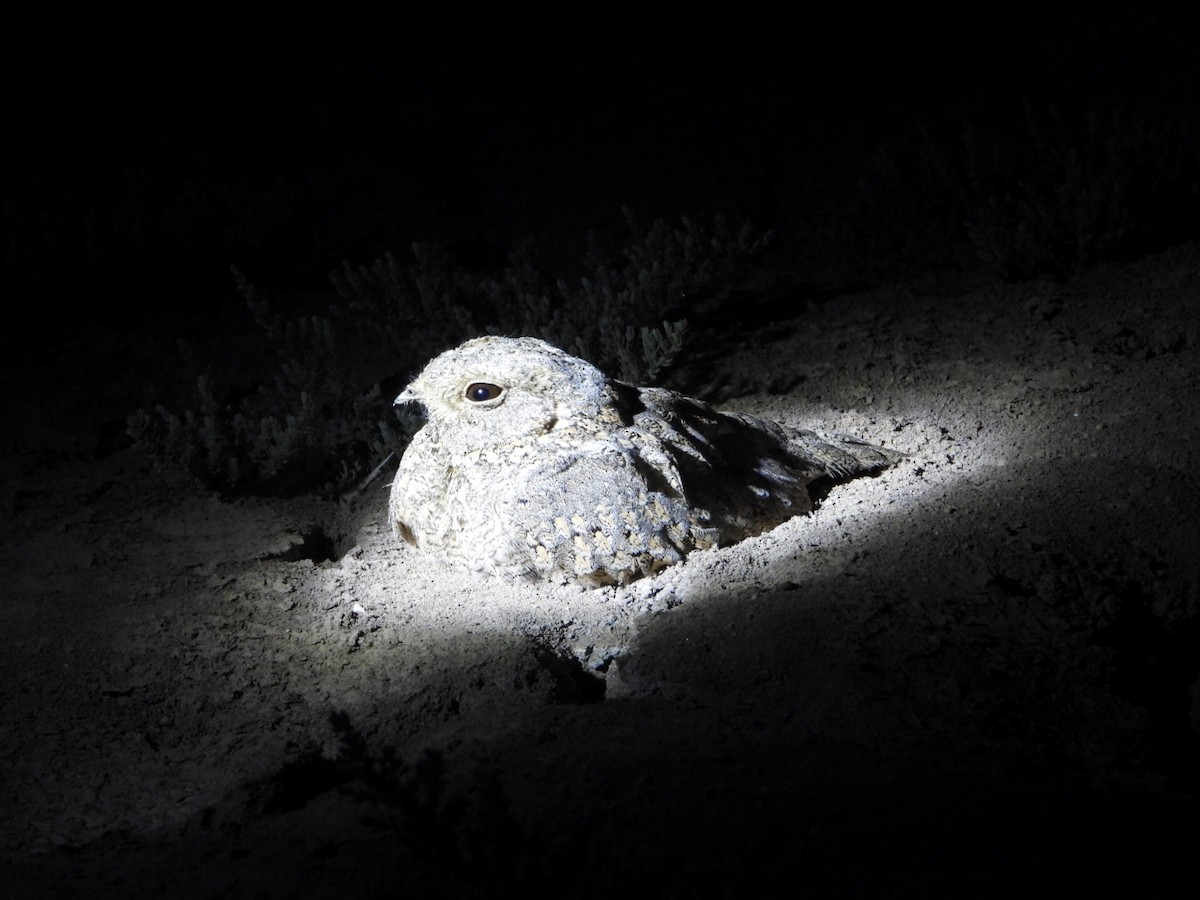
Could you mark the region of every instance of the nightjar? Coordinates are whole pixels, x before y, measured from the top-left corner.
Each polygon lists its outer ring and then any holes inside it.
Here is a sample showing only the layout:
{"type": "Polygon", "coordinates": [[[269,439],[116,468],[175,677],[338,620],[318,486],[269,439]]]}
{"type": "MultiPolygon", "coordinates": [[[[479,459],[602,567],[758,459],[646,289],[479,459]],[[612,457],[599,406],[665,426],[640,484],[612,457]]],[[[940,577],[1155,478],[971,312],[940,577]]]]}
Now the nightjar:
{"type": "Polygon", "coordinates": [[[844,435],[792,428],[744,414],[719,411],[708,404],[666,389],[639,387],[609,378],[589,363],[538,339],[489,336],[471,340],[434,358],[394,402],[422,404],[427,418],[403,455],[390,493],[389,518],[397,537],[446,562],[501,576],[575,580],[590,586],[629,582],[682,560],[692,550],[734,543],[812,509],[808,485],[816,479],[841,479],[886,468],[905,455],[844,435]]]}

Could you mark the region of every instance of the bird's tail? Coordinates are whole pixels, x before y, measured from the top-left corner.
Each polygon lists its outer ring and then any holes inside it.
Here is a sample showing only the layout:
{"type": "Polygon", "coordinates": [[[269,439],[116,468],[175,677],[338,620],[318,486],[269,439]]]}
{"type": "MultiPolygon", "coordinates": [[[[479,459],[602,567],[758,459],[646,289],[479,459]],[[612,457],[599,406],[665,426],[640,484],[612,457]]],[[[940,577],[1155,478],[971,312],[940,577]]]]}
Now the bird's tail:
{"type": "Polygon", "coordinates": [[[878,446],[855,437],[843,434],[816,430],[800,432],[803,436],[796,439],[805,454],[819,463],[829,477],[839,479],[876,472],[895,464],[909,455],[903,452],[878,446]]]}

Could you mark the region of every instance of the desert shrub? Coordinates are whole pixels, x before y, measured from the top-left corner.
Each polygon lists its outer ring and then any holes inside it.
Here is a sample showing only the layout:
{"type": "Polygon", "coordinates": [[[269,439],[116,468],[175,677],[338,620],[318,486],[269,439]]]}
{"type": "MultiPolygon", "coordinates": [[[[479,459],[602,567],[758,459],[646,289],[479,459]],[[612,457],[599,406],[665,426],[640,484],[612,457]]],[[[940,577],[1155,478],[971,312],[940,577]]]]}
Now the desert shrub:
{"type": "Polygon", "coordinates": [[[1020,156],[1012,162],[993,150],[968,141],[966,145],[971,188],[965,226],[978,256],[988,267],[1009,278],[1022,278],[1042,273],[1066,274],[1101,260],[1131,256],[1184,237],[1194,228],[1200,192],[1200,160],[1191,130],[1182,123],[1152,124],[1144,118],[1115,112],[1090,111],[1082,122],[1071,123],[1055,108],[1041,114],[1025,104],[1025,140],[1018,145],[1020,156]]]}
{"type": "Polygon", "coordinates": [[[517,248],[502,273],[473,273],[436,248],[415,243],[409,256],[389,253],[367,265],[345,264],[330,276],[333,292],[320,315],[287,315],[280,311],[290,304],[267,298],[235,269],[235,279],[276,363],[273,374],[254,390],[237,395],[232,385],[219,385],[210,371],[197,375],[194,406],[178,411],[159,405],[130,414],[128,432],[161,463],[185,469],[208,486],[224,492],[285,495],[311,491],[342,494],[378,462],[403,448],[416,423],[391,410],[388,396],[435,354],[484,332],[539,336],[587,358],[620,378],[658,384],[685,345],[688,313],[697,291],[728,278],[769,240],[746,224],[733,228],[718,217],[707,223],[658,221],[642,231],[627,213],[630,237],[624,248],[610,253],[595,240],[581,274],[569,279],[543,274],[528,243],[517,248]]]}
{"type": "Polygon", "coordinates": [[[1200,209],[1200,157],[1195,124],[1187,120],[1166,122],[1127,112],[1096,109],[1074,118],[1054,108],[1039,109],[1027,101],[1015,123],[994,120],[986,132],[966,118],[957,137],[929,127],[918,127],[912,143],[882,148],[874,155],[857,204],[862,230],[873,233],[861,252],[893,259],[907,255],[922,267],[960,262],[967,252],[988,272],[1013,281],[1041,274],[1066,275],[1102,260],[1132,257],[1195,235],[1200,209]]]}
{"type": "Polygon", "coordinates": [[[707,286],[732,282],[740,266],[765,248],[771,235],[757,232],[748,221],[733,227],[720,216],[701,224],[685,217],[675,222],[659,219],[644,231],[626,210],[627,227],[632,238],[615,258],[593,239],[582,275],[572,281],[558,279],[551,286],[533,264],[527,249],[515,257],[501,279],[487,279],[482,285],[497,319],[488,330],[539,336],[590,361],[619,378],[640,383],[657,383],[684,347],[688,316],[696,312],[696,297],[707,286]]]}
{"type": "Polygon", "coordinates": [[[273,312],[257,291],[234,272],[275,362],[273,375],[252,391],[238,391],[238,386],[221,382],[210,370],[196,376],[196,405],[176,413],[162,405],[135,411],[127,419],[128,433],[160,462],[187,471],[209,486],[223,492],[289,495],[314,490],[338,493],[362,474],[364,458],[396,445],[398,434],[381,429],[380,410],[387,408],[379,381],[358,381],[357,376],[371,369],[369,359],[365,367],[331,318],[318,316],[287,317],[273,312]]]}

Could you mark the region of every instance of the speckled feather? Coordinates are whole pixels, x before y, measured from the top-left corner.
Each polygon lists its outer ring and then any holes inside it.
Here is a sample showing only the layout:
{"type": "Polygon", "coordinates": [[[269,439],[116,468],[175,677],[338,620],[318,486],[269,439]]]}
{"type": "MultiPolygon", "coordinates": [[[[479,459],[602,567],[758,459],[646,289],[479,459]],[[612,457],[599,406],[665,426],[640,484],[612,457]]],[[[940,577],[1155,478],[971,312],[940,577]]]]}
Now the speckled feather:
{"type": "Polygon", "coordinates": [[[721,412],[707,404],[664,389],[638,387],[608,378],[592,365],[534,338],[482,337],[437,356],[397,398],[396,403],[422,404],[428,418],[405,452],[392,487],[388,515],[398,537],[447,562],[502,576],[577,580],[588,585],[624,583],[680,561],[692,550],[733,543],[813,508],[807,485],[821,477],[840,479],[885,468],[903,455],[844,435],[791,428],[743,414],[721,412]]]}

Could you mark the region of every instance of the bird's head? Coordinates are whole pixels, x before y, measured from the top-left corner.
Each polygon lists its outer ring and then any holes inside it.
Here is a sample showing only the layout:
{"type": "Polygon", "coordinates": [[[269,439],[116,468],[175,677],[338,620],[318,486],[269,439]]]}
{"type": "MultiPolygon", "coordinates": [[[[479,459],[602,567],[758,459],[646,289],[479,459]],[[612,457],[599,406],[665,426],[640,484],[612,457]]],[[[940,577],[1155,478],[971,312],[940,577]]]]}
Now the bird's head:
{"type": "Polygon", "coordinates": [[[594,420],[611,397],[607,379],[596,367],[541,340],[528,337],[487,336],[473,339],[434,358],[395,400],[395,404],[418,403],[426,410],[428,425],[444,443],[451,440],[461,451],[503,445],[550,431],[561,424],[594,420]]]}

